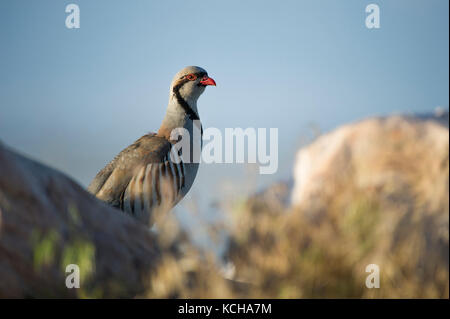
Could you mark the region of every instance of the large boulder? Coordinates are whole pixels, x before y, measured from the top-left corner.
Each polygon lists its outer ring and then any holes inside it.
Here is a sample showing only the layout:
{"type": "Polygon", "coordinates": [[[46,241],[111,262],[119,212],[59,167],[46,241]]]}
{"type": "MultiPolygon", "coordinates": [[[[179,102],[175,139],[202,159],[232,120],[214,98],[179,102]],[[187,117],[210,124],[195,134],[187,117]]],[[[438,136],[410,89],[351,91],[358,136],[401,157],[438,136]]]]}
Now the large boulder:
{"type": "Polygon", "coordinates": [[[156,240],[146,227],[125,214],[102,203],[88,193],[72,180],[59,172],[20,155],[0,144],[0,297],[122,297],[133,296],[145,290],[144,286],[160,255],[156,240]],[[73,269],[65,269],[68,264],[79,265],[81,285],[80,289],[66,287],[66,277],[73,273],[73,269]]]}
{"type": "MultiPolygon", "coordinates": [[[[318,251],[342,252],[342,260],[348,263],[352,278],[359,278],[368,264],[378,264],[381,273],[382,289],[377,290],[363,289],[354,296],[402,297],[407,298],[435,297],[448,298],[449,258],[449,144],[448,111],[436,116],[395,116],[368,119],[357,123],[346,125],[321,137],[298,152],[294,173],[294,188],[291,196],[293,207],[305,218],[310,221],[309,231],[314,239],[309,241],[319,245],[318,251]]],[[[351,281],[344,281],[338,285],[342,287],[351,281]]]]}
{"type": "Polygon", "coordinates": [[[394,116],[382,118],[372,118],[357,123],[346,125],[320,137],[310,145],[298,151],[294,169],[294,186],[291,197],[293,206],[309,206],[321,203],[325,196],[334,195],[351,182],[352,186],[365,189],[384,188],[389,186],[403,188],[405,194],[414,190],[425,196],[424,200],[429,200],[435,203],[434,191],[441,191],[442,187],[448,189],[448,164],[449,144],[448,111],[438,116],[394,116]]]}

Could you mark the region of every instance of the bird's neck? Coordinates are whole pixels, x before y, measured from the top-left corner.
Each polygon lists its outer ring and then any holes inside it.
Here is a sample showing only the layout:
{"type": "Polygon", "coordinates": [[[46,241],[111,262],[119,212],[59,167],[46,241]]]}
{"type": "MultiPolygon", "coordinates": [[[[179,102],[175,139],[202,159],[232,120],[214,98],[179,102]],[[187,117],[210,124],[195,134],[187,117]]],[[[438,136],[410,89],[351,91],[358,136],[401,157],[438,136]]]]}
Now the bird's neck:
{"type": "Polygon", "coordinates": [[[172,93],[170,97],[167,109],[166,114],[163,120],[160,128],[157,134],[165,137],[169,140],[172,131],[177,128],[183,128],[187,129],[191,134],[192,132],[193,123],[200,120],[198,114],[197,105],[197,101],[193,100],[185,99],[178,94],[172,93]]]}

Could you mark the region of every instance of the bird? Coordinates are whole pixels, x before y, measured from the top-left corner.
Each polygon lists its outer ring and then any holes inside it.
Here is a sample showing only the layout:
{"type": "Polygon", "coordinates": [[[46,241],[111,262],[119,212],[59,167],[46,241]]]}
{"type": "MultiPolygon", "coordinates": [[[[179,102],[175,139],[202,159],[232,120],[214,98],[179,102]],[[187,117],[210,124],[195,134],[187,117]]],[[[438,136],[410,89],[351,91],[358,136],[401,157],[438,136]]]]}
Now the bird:
{"type": "Polygon", "coordinates": [[[175,75],[170,86],[169,100],[165,116],[159,129],[156,133],[150,133],[146,134],[124,149],[96,175],[88,187],[88,191],[102,201],[131,215],[140,221],[150,226],[154,224],[156,212],[170,210],[187,194],[194,182],[199,166],[199,161],[193,160],[195,143],[199,143],[201,151],[201,142],[203,133],[196,102],[207,86],[216,86],[216,82],[203,68],[196,66],[189,66],[184,68],[175,75]],[[176,147],[183,137],[172,133],[180,129],[186,130],[189,134],[189,155],[186,149],[176,147]],[[195,132],[196,128],[200,133],[196,136],[195,132]]]}

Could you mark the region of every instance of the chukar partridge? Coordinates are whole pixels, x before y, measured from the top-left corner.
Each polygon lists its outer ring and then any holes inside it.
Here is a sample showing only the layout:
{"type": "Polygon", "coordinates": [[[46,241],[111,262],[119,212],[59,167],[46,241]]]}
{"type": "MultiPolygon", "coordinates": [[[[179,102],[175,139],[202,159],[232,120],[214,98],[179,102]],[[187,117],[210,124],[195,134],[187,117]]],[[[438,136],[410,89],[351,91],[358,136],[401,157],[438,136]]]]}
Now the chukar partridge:
{"type": "Polygon", "coordinates": [[[158,132],[145,135],[123,150],[108,164],[99,172],[88,187],[88,191],[107,203],[124,211],[134,216],[145,223],[151,225],[154,219],[153,212],[163,206],[167,209],[171,208],[186,195],[193,183],[198,169],[199,163],[192,158],[194,144],[201,145],[202,131],[197,109],[197,100],[208,85],[216,85],[215,81],[209,77],[204,69],[194,66],[189,66],[177,73],[171,83],[169,101],[166,113],[158,132]],[[174,152],[174,145],[179,141],[171,139],[172,130],[181,128],[186,129],[190,137],[190,161],[183,157],[183,150],[174,152]],[[193,134],[196,127],[200,130],[199,134],[193,134]],[[196,136],[201,141],[193,141],[196,136]]]}

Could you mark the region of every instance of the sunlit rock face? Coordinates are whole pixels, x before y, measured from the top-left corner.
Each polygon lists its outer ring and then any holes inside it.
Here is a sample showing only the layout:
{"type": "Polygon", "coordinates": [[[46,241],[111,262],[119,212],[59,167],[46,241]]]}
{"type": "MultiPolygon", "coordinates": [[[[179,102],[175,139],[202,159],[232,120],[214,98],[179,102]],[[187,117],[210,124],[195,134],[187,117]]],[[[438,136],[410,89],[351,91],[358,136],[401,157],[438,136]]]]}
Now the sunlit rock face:
{"type": "Polygon", "coordinates": [[[310,145],[298,151],[294,168],[294,188],[291,195],[291,201],[294,206],[312,206],[321,205],[325,197],[336,195],[351,187],[361,189],[377,189],[381,192],[385,191],[404,190],[403,199],[408,200],[407,196],[419,195],[431,204],[436,205],[435,191],[444,188],[448,188],[448,151],[449,145],[448,112],[440,111],[432,115],[408,116],[396,116],[369,119],[356,123],[343,126],[332,132],[320,137],[310,145]]]}

